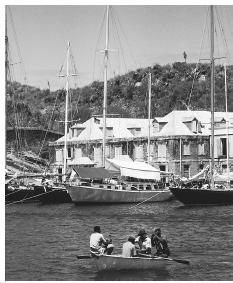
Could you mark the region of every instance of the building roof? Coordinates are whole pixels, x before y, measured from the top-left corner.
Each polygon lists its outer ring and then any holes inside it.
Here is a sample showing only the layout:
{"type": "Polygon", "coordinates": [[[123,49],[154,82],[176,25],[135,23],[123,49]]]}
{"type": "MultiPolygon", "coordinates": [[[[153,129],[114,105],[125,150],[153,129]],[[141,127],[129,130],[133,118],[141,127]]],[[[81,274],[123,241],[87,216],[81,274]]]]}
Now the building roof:
{"type": "MultiPolygon", "coordinates": [[[[189,110],[185,111],[180,111],[174,110],[161,119],[154,118],[159,122],[160,121],[164,122],[165,121],[167,122],[164,126],[157,134],[157,136],[179,136],[188,135],[192,136],[197,135],[209,135],[210,133],[211,112],[209,111],[193,111],[189,110]],[[200,122],[202,126],[201,131],[202,132],[195,133],[184,123],[194,121],[195,119],[200,122]]],[[[221,121],[227,117],[227,113],[225,112],[215,112],[215,122],[217,122],[221,121]]],[[[229,112],[228,114],[230,118],[233,118],[233,112],[229,112]]]]}
{"type": "MultiPolygon", "coordinates": [[[[190,111],[192,110],[180,111],[175,110],[162,117],[157,117],[151,120],[151,137],[181,136],[193,136],[210,135],[210,131],[211,111],[190,111]],[[201,127],[199,132],[193,132],[191,127],[187,125],[196,119],[200,123],[201,127]],[[163,126],[157,133],[153,128],[153,123],[158,123],[163,126]]],[[[106,122],[107,132],[106,139],[110,138],[119,139],[124,139],[148,136],[148,119],[130,118],[111,118],[107,117],[106,122]]],[[[96,140],[103,140],[103,120],[102,116],[97,118],[93,117],[81,124],[79,123],[74,125],[70,130],[68,136],[68,142],[90,142],[96,140]],[[76,128],[82,129],[78,136],[72,136],[72,129],[76,128]]],[[[215,112],[215,121],[220,122],[224,119],[229,119],[231,124],[233,125],[233,112],[215,112]]],[[[64,141],[64,137],[63,137],[56,141],[59,143],[64,141]]]]}

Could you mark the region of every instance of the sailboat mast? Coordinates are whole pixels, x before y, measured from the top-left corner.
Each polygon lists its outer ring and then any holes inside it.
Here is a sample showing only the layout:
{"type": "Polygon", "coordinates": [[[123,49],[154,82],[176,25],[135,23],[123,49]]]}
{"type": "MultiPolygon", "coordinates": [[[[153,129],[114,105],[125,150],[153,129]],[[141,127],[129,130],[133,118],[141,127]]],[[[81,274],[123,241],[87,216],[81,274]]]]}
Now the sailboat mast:
{"type": "Polygon", "coordinates": [[[228,106],[227,89],[227,77],[226,62],[224,65],[225,85],[225,99],[226,121],[226,138],[227,154],[227,183],[228,189],[230,186],[230,178],[229,176],[230,172],[229,155],[229,123],[228,106]]]}
{"type": "Polygon", "coordinates": [[[148,104],[148,164],[150,164],[150,135],[151,123],[150,119],[151,121],[151,71],[149,72],[148,89],[148,101],[149,99],[148,104]]]}
{"type": "Polygon", "coordinates": [[[103,154],[102,158],[103,160],[102,162],[104,168],[105,166],[105,156],[106,138],[106,122],[107,104],[107,75],[108,59],[108,55],[109,49],[108,51],[109,37],[109,6],[107,6],[106,21],[106,35],[105,40],[104,59],[104,91],[103,110],[103,152],[102,150],[103,154]]]}
{"type": "Polygon", "coordinates": [[[8,51],[8,38],[7,23],[7,5],[5,8],[5,89],[7,86],[8,70],[9,66],[8,51]]]}
{"type": "Polygon", "coordinates": [[[66,176],[67,160],[67,139],[68,121],[68,112],[69,94],[69,60],[70,46],[70,42],[68,42],[67,56],[66,65],[66,95],[65,112],[65,134],[64,139],[65,137],[64,144],[64,157],[63,172],[64,176],[63,179],[65,182],[66,176]]]}
{"type": "Polygon", "coordinates": [[[211,168],[210,172],[211,182],[211,186],[213,189],[214,185],[214,181],[213,177],[214,171],[214,90],[215,92],[214,82],[215,70],[214,72],[215,67],[214,60],[214,14],[213,5],[211,5],[210,8],[210,38],[211,44],[210,48],[211,68],[211,168]]]}

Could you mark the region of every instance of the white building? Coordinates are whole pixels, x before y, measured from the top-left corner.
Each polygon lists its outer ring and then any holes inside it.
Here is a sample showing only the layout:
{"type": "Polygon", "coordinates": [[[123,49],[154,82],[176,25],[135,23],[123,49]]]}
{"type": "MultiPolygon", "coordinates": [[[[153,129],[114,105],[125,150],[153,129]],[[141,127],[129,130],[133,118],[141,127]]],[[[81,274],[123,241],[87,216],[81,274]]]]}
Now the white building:
{"type": "MultiPolygon", "coordinates": [[[[211,113],[208,111],[173,111],[163,117],[155,118],[150,121],[151,130],[150,157],[150,161],[152,165],[158,165],[162,171],[171,171],[178,174],[187,176],[192,175],[198,172],[202,166],[209,164],[210,158],[210,130],[211,113]]],[[[128,155],[134,160],[142,160],[147,161],[148,157],[148,119],[122,118],[106,118],[106,158],[113,158],[122,155],[128,155]]],[[[69,129],[67,155],[67,162],[68,166],[75,165],[86,165],[90,166],[94,164],[98,166],[102,166],[103,118],[93,117],[81,124],[76,124],[69,129]]],[[[224,112],[215,112],[216,140],[216,148],[215,153],[219,149],[217,139],[224,140],[224,127],[228,115],[224,112]]],[[[56,153],[54,163],[55,167],[62,167],[63,162],[64,136],[51,144],[56,153]]],[[[230,141],[232,141],[233,113],[229,113],[230,121],[230,141]]],[[[230,163],[232,161],[233,147],[233,142],[230,142],[230,163]]],[[[215,159],[219,165],[220,160],[216,153],[215,159]]]]}

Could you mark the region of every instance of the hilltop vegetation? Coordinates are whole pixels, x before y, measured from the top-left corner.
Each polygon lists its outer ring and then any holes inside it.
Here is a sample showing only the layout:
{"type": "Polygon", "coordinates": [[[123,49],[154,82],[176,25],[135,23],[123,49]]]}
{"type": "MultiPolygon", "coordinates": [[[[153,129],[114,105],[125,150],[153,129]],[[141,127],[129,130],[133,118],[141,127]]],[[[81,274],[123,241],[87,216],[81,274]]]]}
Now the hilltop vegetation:
{"type": "MultiPolygon", "coordinates": [[[[188,105],[191,110],[210,110],[210,68],[208,64],[200,64],[197,71],[194,64],[188,64],[184,62],[176,62],[171,65],[163,65],[156,64],[151,68],[152,76],[152,117],[156,117],[163,116],[173,110],[186,110],[188,105]]],[[[49,128],[49,129],[62,131],[64,125],[59,122],[64,120],[65,104],[65,90],[63,89],[51,92],[48,89],[44,90],[14,82],[13,84],[7,83],[6,108],[6,119],[7,127],[15,125],[15,119],[17,116],[18,126],[25,126],[49,128]]],[[[142,68],[117,77],[113,78],[108,81],[108,113],[117,113],[124,117],[130,117],[147,118],[148,90],[148,75],[149,68],[142,68]]],[[[103,88],[103,82],[95,81],[89,85],[81,88],[73,89],[70,91],[72,100],[69,112],[70,119],[81,122],[85,121],[94,114],[102,114],[103,88]]],[[[224,70],[222,65],[216,66],[215,76],[216,78],[215,87],[215,111],[225,111],[224,76],[224,70]]],[[[231,99],[233,92],[233,66],[228,66],[227,74],[228,90],[228,110],[233,112],[233,99],[231,99]]]]}

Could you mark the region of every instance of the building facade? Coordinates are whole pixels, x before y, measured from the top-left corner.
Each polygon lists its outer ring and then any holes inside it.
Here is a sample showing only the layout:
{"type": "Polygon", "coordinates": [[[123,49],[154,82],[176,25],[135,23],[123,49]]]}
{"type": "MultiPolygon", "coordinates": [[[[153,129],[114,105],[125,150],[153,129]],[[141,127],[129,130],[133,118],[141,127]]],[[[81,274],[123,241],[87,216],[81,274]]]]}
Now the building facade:
{"type": "MultiPolygon", "coordinates": [[[[173,111],[164,117],[156,118],[150,120],[150,154],[149,161],[151,165],[159,167],[161,171],[172,172],[178,175],[188,177],[196,174],[210,162],[210,112],[206,111],[173,111]]],[[[106,158],[117,158],[123,155],[128,155],[132,160],[143,161],[148,161],[148,136],[149,130],[148,119],[120,118],[106,118],[106,147],[105,152],[106,158]]],[[[74,165],[85,166],[94,166],[101,167],[103,163],[102,156],[103,120],[102,118],[93,117],[82,124],[76,124],[70,128],[67,141],[67,164],[69,168],[74,165]]],[[[61,170],[64,162],[64,136],[55,142],[50,143],[51,149],[55,154],[54,163],[54,170],[61,170]]],[[[226,113],[222,112],[216,112],[216,123],[220,122],[219,131],[224,124],[226,113]]],[[[220,136],[220,131],[216,134],[216,138],[224,138],[222,131],[220,136]]],[[[220,163],[219,158],[216,157],[216,163],[220,163]]],[[[233,148],[229,151],[233,154],[233,148]]],[[[108,163],[106,163],[106,169],[108,169],[108,163]]],[[[232,156],[230,160],[232,164],[232,156]]]]}

